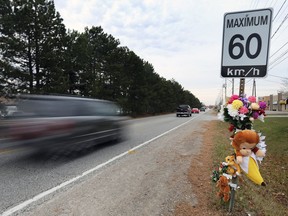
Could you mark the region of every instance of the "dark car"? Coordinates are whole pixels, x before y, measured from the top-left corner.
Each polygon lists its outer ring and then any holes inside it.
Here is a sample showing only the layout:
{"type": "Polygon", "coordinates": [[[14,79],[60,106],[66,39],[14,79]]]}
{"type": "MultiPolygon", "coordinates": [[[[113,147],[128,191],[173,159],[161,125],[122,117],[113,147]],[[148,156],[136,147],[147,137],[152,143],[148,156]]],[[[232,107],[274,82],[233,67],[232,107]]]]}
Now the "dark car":
{"type": "Polygon", "coordinates": [[[4,149],[23,147],[29,147],[42,151],[53,150],[80,149],[89,147],[93,145],[113,140],[120,140],[123,136],[126,117],[120,115],[120,108],[114,103],[110,101],[78,97],[42,95],[21,95],[17,101],[17,113],[5,119],[2,119],[0,123],[0,151],[4,149]]]}
{"type": "Polygon", "coordinates": [[[205,110],[205,107],[201,107],[200,110],[201,112],[205,112],[206,108],[205,110]]]}
{"type": "Polygon", "coordinates": [[[185,115],[186,116],[191,116],[191,107],[189,105],[183,104],[185,105],[179,105],[176,110],[176,114],[177,118],[179,116],[185,115]]]}

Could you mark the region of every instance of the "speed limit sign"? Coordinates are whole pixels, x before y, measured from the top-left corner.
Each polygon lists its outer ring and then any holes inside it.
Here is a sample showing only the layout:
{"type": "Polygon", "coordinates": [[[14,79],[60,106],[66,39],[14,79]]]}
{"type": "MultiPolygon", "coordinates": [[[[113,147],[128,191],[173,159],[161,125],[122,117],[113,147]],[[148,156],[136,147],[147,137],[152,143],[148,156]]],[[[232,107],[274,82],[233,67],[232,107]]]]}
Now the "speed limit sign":
{"type": "Polygon", "coordinates": [[[272,15],[272,11],[271,7],[266,9],[245,11],[240,12],[226,13],[224,17],[223,41],[221,67],[221,76],[226,78],[231,77],[231,78],[260,77],[265,77],[267,72],[268,59],[269,55],[269,48],[271,29],[272,15]]]}

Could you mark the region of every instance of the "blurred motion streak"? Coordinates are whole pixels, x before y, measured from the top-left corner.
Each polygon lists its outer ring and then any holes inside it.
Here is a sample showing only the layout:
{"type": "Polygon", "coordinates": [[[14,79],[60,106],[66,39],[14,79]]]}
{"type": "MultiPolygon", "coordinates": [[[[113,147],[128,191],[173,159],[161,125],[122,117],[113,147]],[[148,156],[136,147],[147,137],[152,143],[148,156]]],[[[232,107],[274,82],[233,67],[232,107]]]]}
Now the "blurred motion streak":
{"type": "Polygon", "coordinates": [[[17,108],[17,112],[7,116],[0,120],[0,154],[14,149],[26,147],[40,151],[45,153],[51,151],[73,151],[88,148],[92,146],[110,141],[119,141],[126,137],[125,132],[128,117],[122,116],[120,107],[115,103],[111,101],[79,97],[67,96],[43,95],[19,95],[15,102],[17,108]]]}

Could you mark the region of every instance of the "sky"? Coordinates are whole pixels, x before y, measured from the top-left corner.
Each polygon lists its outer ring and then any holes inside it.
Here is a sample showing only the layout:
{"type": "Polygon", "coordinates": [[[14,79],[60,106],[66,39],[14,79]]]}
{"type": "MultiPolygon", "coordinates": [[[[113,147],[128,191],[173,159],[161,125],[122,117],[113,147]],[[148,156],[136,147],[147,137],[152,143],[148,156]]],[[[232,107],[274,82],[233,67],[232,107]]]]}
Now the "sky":
{"type": "MultiPolygon", "coordinates": [[[[288,3],[284,0],[243,0],[239,1],[227,0],[103,0],[54,0],[56,11],[59,12],[67,29],[84,32],[84,27],[101,26],[106,34],[110,34],[116,39],[120,41],[120,46],[126,46],[138,56],[153,65],[155,72],[167,80],[175,79],[184,89],[189,91],[205,105],[214,105],[225,96],[231,96],[234,89],[234,94],[239,94],[239,78],[234,79],[234,88],[232,88],[233,80],[221,77],[221,62],[224,13],[269,8],[273,8],[273,18],[271,36],[274,34],[270,42],[269,69],[265,78],[255,78],[257,97],[277,94],[279,90],[283,89],[283,79],[288,77],[288,3]]],[[[253,78],[245,78],[245,94],[248,96],[252,95],[253,85],[253,78]]]]}

